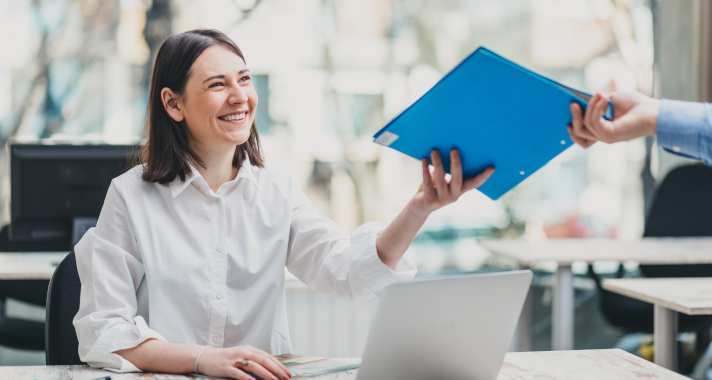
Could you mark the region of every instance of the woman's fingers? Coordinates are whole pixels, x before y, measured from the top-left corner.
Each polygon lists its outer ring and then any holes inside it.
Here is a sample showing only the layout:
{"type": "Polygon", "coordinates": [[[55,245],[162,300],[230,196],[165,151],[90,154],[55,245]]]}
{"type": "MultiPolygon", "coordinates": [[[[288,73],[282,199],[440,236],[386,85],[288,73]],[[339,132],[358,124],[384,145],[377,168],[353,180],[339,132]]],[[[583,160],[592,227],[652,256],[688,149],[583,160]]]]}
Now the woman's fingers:
{"type": "Polygon", "coordinates": [[[476,176],[468,179],[464,181],[462,188],[462,193],[463,193],[478,187],[485,183],[491,176],[494,172],[495,168],[491,166],[476,176]]]}
{"type": "Polygon", "coordinates": [[[434,181],[432,179],[430,172],[427,158],[423,158],[422,160],[423,180],[422,184],[423,190],[427,199],[437,199],[437,195],[435,191],[434,185],[434,181]]]}
{"type": "MultiPolygon", "coordinates": [[[[284,380],[288,380],[291,375],[285,366],[282,365],[277,359],[270,355],[263,355],[260,353],[256,353],[249,357],[249,358],[263,367],[270,372],[272,376],[276,375],[278,379],[284,380]]],[[[264,378],[261,374],[254,373],[265,379],[271,379],[271,377],[264,378]]]]}
{"type": "Polygon", "coordinates": [[[239,369],[243,371],[251,373],[265,380],[279,380],[280,378],[275,374],[281,374],[281,380],[287,380],[288,378],[284,372],[285,371],[278,370],[276,366],[271,363],[275,369],[271,371],[264,367],[265,361],[256,357],[262,355],[254,355],[254,360],[245,360],[245,365],[241,366],[239,369]],[[260,359],[260,362],[256,361],[260,359]]]}
{"type": "Polygon", "coordinates": [[[568,126],[567,129],[571,139],[577,144],[583,147],[583,148],[587,148],[594,144],[596,140],[588,140],[578,136],[574,133],[572,126],[568,126]]]}
{"type": "Polygon", "coordinates": [[[445,201],[449,194],[448,186],[445,180],[445,173],[440,156],[439,150],[434,149],[431,153],[431,160],[433,164],[434,170],[433,175],[435,178],[435,187],[437,191],[437,198],[441,201],[445,201]]]}
{"type": "MultiPolygon", "coordinates": [[[[235,367],[229,367],[227,371],[227,375],[232,378],[240,380],[256,380],[255,378],[249,375],[243,371],[235,367]]],[[[266,378],[270,380],[270,377],[266,378]]]]}
{"type": "Polygon", "coordinates": [[[578,136],[590,140],[595,139],[591,132],[586,129],[584,125],[584,117],[582,113],[581,107],[576,103],[571,103],[570,106],[572,117],[572,125],[574,133],[578,136]]]}
{"type": "Polygon", "coordinates": [[[276,358],[265,351],[257,348],[253,348],[255,352],[256,352],[262,355],[279,367],[281,369],[291,377],[291,373],[285,365],[283,364],[276,358]]]}
{"type": "Polygon", "coordinates": [[[450,170],[451,174],[450,189],[452,195],[456,200],[461,195],[462,191],[462,184],[463,178],[460,155],[458,149],[452,149],[450,152],[450,170]]]}

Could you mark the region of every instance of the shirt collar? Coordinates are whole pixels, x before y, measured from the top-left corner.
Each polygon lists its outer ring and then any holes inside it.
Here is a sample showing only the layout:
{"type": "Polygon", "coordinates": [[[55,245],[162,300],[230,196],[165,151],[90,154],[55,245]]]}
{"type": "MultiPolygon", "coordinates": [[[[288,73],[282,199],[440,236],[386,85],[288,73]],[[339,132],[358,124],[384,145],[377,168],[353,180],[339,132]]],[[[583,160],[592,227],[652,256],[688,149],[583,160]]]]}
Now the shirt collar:
{"type": "MultiPolygon", "coordinates": [[[[207,188],[207,184],[199,172],[189,160],[189,164],[191,171],[186,177],[185,181],[181,181],[177,176],[170,184],[171,195],[174,198],[180,194],[195,180],[199,178],[207,188]]],[[[226,183],[234,184],[239,182],[240,178],[244,178],[253,182],[259,191],[263,192],[254,174],[254,167],[250,162],[248,157],[243,162],[235,179],[226,183]]]]}

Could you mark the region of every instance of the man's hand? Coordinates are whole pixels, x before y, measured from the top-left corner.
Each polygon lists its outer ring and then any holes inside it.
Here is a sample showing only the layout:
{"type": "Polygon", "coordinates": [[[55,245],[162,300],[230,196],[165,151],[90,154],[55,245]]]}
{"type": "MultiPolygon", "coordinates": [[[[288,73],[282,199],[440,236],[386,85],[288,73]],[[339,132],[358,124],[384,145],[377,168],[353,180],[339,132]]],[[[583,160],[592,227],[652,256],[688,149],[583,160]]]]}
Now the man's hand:
{"type": "Polygon", "coordinates": [[[614,92],[606,96],[597,93],[589,102],[585,115],[582,115],[581,107],[575,103],[571,103],[572,125],[568,126],[568,131],[572,140],[584,148],[588,148],[596,142],[601,141],[609,144],[655,134],[658,114],[660,109],[660,100],[649,97],[637,92],[614,92]],[[613,113],[614,119],[609,121],[603,118],[603,113],[607,106],[609,99],[613,104],[613,113]]]}

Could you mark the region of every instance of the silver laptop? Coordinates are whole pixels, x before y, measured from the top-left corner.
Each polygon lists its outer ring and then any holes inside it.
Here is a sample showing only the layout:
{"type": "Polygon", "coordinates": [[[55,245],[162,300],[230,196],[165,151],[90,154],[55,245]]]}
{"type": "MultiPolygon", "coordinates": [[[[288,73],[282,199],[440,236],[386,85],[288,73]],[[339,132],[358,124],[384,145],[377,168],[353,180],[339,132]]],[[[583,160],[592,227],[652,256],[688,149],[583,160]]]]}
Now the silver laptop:
{"type": "Polygon", "coordinates": [[[532,280],[532,271],[525,270],[420,281],[394,285],[384,290],[380,297],[379,307],[373,322],[358,375],[356,380],[411,380],[496,379],[505,354],[508,350],[527,294],[532,280]]]}

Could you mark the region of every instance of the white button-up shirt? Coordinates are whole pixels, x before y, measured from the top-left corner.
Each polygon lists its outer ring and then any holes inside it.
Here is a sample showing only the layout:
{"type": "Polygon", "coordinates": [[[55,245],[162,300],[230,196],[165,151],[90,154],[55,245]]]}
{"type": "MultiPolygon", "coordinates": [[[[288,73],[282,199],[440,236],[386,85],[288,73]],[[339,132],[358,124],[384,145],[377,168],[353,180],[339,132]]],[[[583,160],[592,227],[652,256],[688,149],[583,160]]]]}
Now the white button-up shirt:
{"type": "Polygon", "coordinates": [[[224,347],[248,344],[278,355],[291,352],[284,292],[284,266],[311,288],[345,299],[367,299],[392,283],[411,280],[417,271],[410,261],[402,259],[393,271],[379,260],[375,244],[377,234],[384,229],[383,223],[371,222],[357,228],[350,236],[342,232],[332,220],[320,216],[306,196],[289,177],[267,169],[254,167],[246,160],[234,180],[225,183],[214,193],[196,169],[184,182],[177,179],[166,186],[141,180],[143,166],[138,166],[112,181],[96,227],[89,230],[75,248],[78,271],[82,283],[80,309],[74,320],[79,343],[79,358],[92,366],[123,372],[139,370],[114,351],[135,347],[150,338],[174,342],[224,347]]]}

